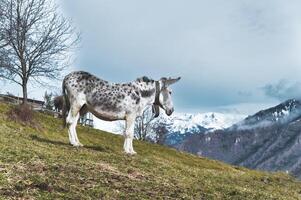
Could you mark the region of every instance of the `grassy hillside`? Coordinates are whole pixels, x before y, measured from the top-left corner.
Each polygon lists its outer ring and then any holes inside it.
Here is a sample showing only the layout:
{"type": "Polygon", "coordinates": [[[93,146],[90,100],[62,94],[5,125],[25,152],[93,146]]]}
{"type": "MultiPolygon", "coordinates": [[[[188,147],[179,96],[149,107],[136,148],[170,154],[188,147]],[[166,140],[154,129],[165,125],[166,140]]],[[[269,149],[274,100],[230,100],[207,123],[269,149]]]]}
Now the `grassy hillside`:
{"type": "Polygon", "coordinates": [[[80,140],[86,147],[80,148],[71,147],[68,143],[67,130],[61,128],[61,121],[50,116],[38,113],[35,114],[35,120],[40,123],[33,128],[8,120],[5,114],[9,109],[8,105],[0,104],[0,197],[4,199],[14,198],[35,199],[207,199],[301,199],[301,183],[290,177],[281,173],[274,174],[249,170],[202,158],[157,145],[135,141],[134,146],[139,155],[133,156],[127,156],[122,151],[123,137],[85,127],[78,127],[78,133],[80,140]]]}

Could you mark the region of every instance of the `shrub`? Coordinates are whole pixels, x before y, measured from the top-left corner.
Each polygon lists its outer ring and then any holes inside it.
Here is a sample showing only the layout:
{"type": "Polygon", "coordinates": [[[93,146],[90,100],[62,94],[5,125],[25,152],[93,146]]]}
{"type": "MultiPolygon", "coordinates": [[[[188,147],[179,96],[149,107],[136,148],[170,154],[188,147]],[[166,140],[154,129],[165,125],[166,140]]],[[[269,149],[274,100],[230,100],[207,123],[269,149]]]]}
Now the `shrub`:
{"type": "Polygon", "coordinates": [[[7,112],[8,118],[14,121],[23,123],[28,124],[32,124],[33,119],[34,115],[34,113],[31,106],[27,104],[21,104],[17,106],[15,106],[7,112]]]}

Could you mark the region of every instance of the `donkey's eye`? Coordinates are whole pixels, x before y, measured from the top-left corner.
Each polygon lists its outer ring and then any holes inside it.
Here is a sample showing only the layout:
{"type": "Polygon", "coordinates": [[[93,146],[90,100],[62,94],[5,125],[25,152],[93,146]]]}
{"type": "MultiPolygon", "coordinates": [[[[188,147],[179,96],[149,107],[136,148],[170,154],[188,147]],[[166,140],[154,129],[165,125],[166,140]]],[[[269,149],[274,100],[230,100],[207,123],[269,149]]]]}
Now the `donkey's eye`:
{"type": "Polygon", "coordinates": [[[172,93],[170,90],[169,92],[170,96],[172,93]]]}

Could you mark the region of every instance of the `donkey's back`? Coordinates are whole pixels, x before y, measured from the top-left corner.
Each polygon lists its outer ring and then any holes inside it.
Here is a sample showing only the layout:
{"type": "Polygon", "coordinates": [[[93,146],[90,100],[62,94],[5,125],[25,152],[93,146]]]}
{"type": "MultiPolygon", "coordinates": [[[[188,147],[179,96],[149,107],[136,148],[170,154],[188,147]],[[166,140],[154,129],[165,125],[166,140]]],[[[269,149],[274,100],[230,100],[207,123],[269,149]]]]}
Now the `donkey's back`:
{"type": "MultiPolygon", "coordinates": [[[[65,98],[68,102],[65,104],[74,104],[75,106],[73,106],[75,110],[81,109],[75,105],[81,106],[85,106],[85,108],[91,112],[96,116],[101,119],[109,121],[116,120],[125,119],[125,113],[137,112],[137,105],[140,101],[140,95],[138,90],[135,84],[129,83],[111,83],[107,81],[101,79],[87,72],[77,71],[78,72],[73,72],[66,76],[63,82],[63,91],[65,98]]],[[[68,110],[71,109],[67,107],[68,110]]]]}
{"type": "Polygon", "coordinates": [[[87,72],[81,71],[76,71],[69,74],[64,78],[63,85],[63,89],[72,90],[74,90],[78,92],[82,92],[86,93],[93,90],[93,88],[101,87],[105,87],[109,85],[108,81],[103,80],[87,72]]]}

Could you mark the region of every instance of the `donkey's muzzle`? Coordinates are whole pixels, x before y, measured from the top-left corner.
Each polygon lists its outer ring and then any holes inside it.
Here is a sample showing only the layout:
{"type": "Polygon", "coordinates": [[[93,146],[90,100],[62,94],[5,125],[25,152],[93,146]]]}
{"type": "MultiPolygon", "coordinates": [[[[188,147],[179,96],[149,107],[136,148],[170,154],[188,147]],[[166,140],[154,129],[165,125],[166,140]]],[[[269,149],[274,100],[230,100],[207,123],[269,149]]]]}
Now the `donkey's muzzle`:
{"type": "Polygon", "coordinates": [[[174,108],[170,109],[168,109],[167,108],[166,113],[169,117],[174,111],[174,108]]]}

